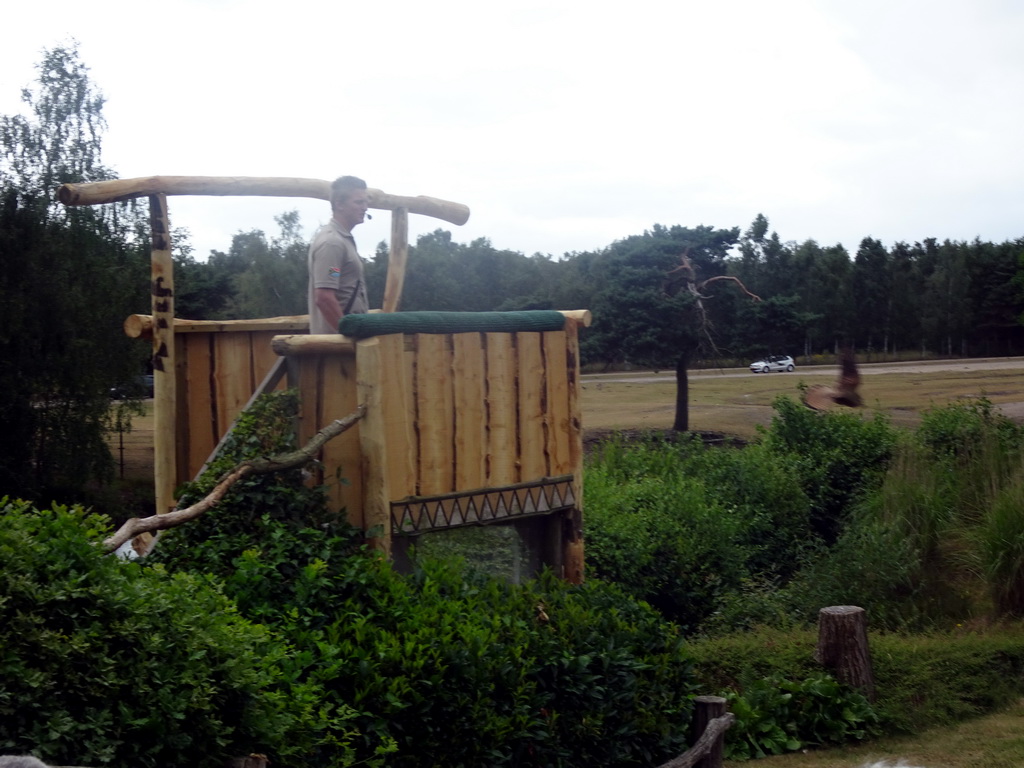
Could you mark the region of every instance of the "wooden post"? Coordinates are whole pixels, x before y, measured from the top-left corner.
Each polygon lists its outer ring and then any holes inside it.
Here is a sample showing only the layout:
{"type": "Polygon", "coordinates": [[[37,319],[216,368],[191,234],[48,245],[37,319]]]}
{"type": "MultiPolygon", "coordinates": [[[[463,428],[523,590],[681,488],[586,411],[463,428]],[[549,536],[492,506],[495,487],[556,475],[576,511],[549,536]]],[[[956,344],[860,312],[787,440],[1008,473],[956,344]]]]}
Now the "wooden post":
{"type": "Polygon", "coordinates": [[[838,680],[860,691],[871,701],[875,701],[875,688],[866,629],[866,613],[863,608],[852,606],[832,606],[821,609],[819,613],[819,640],[814,656],[816,660],[833,673],[838,680]]]}
{"type": "MultiPolygon", "coordinates": [[[[705,695],[694,698],[695,710],[691,728],[691,738],[694,743],[698,741],[712,721],[726,714],[726,699],[718,696],[705,695]]],[[[724,743],[724,737],[720,734],[706,754],[695,764],[695,768],[721,768],[723,763],[724,743]]]]}
{"type": "Polygon", "coordinates": [[[174,326],[174,287],[170,229],[166,195],[155,194],[149,197],[152,244],[151,257],[151,292],[153,327],[152,348],[152,364],[154,372],[154,480],[157,513],[162,514],[171,511],[175,505],[173,494],[176,482],[175,445],[176,405],[176,384],[174,326]]]}
{"type": "Polygon", "coordinates": [[[408,208],[400,207],[393,210],[388,266],[384,295],[382,305],[382,312],[389,313],[397,311],[399,305],[404,282],[408,252],[408,208]]]}
{"type": "Polygon", "coordinates": [[[578,331],[577,324],[590,325],[590,311],[585,312],[566,324],[566,347],[567,391],[569,410],[569,423],[563,427],[569,431],[570,467],[574,477],[572,487],[575,500],[575,509],[563,518],[563,576],[569,583],[582,584],[585,577],[585,566],[582,509],[583,511],[583,438],[582,415],[579,393],[580,373],[578,331]]]}
{"type": "Polygon", "coordinates": [[[375,337],[359,343],[357,355],[357,385],[359,402],[366,406],[367,413],[361,426],[360,439],[365,465],[366,476],[364,487],[364,528],[371,533],[370,542],[373,547],[384,552],[386,557],[390,557],[389,493],[387,455],[387,425],[384,418],[386,413],[383,406],[385,398],[382,386],[383,366],[380,337],[375,337]]]}

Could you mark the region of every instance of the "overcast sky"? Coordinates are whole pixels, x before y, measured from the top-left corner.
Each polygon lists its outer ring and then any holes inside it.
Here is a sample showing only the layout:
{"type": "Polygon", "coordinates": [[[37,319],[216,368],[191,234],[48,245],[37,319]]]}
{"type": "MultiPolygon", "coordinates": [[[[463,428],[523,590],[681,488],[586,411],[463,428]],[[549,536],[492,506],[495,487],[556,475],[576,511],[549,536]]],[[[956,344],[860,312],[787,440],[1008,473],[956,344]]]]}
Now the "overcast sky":
{"type": "MultiPolygon", "coordinates": [[[[20,111],[20,89],[31,82],[42,51],[74,38],[106,103],[105,163],[123,178],[160,174],[315,177],[355,174],[389,194],[434,196],[467,204],[472,216],[463,228],[419,216],[411,216],[410,237],[444,226],[459,243],[486,236],[496,248],[553,255],[595,249],[658,224],[746,228],[760,212],[784,241],[841,243],[853,253],[864,236],[912,242],[926,238],[1001,241],[1024,236],[1024,5],[1014,0],[675,0],[616,2],[561,0],[399,0],[315,2],[308,0],[165,0],[161,3],[109,0],[23,1],[0,12],[0,114],[20,111]]],[[[229,248],[232,233],[257,228],[275,234],[274,215],[298,207],[308,234],[330,216],[325,202],[278,199],[170,198],[171,225],[189,228],[198,255],[229,248]]],[[[389,216],[383,213],[355,231],[364,256],[389,235],[389,216]]]]}

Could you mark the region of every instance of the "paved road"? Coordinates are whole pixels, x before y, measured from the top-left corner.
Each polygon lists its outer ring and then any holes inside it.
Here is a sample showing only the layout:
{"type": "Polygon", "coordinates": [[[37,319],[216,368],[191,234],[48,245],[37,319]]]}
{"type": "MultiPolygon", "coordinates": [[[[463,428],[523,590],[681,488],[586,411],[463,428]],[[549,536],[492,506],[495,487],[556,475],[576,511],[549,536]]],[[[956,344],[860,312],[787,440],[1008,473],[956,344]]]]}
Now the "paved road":
{"type": "MultiPolygon", "coordinates": [[[[880,363],[859,365],[859,371],[864,375],[897,373],[916,374],[931,372],[994,370],[1009,369],[1024,369],[1024,357],[1014,358],[986,358],[934,361],[921,361],[902,363],[880,363]]],[[[581,377],[584,381],[619,382],[624,383],[649,383],[674,380],[674,372],[663,372],[656,373],[650,372],[595,374],[586,374],[581,377]]],[[[789,375],[793,374],[771,374],[753,373],[746,369],[721,369],[693,370],[689,372],[690,379],[715,377],[724,378],[789,375]]],[[[837,365],[818,365],[814,366],[798,366],[795,372],[805,376],[817,375],[835,377],[838,370],[837,365]]]]}

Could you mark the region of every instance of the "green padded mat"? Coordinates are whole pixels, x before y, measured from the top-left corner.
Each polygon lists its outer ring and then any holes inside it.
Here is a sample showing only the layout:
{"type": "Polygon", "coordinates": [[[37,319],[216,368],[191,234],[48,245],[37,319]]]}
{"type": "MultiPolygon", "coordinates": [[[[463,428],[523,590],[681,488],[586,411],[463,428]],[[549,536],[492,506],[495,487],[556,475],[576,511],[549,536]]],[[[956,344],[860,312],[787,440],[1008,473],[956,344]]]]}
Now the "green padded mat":
{"type": "Polygon", "coordinates": [[[486,312],[436,312],[418,311],[394,313],[355,314],[344,316],[339,323],[338,329],[341,334],[358,339],[397,333],[408,334],[418,333],[439,334],[466,332],[519,332],[563,330],[565,318],[560,312],[549,310],[532,311],[486,312]]]}

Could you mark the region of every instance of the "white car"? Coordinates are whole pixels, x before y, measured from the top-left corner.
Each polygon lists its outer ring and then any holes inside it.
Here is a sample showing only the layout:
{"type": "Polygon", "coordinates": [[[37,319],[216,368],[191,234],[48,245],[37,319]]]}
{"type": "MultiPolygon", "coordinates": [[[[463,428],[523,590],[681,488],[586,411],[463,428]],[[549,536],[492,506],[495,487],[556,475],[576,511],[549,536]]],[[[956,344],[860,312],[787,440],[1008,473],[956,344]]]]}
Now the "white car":
{"type": "Polygon", "coordinates": [[[780,371],[792,372],[795,368],[794,360],[791,356],[773,355],[751,363],[750,366],[751,371],[757,373],[769,373],[773,371],[780,371]]]}

